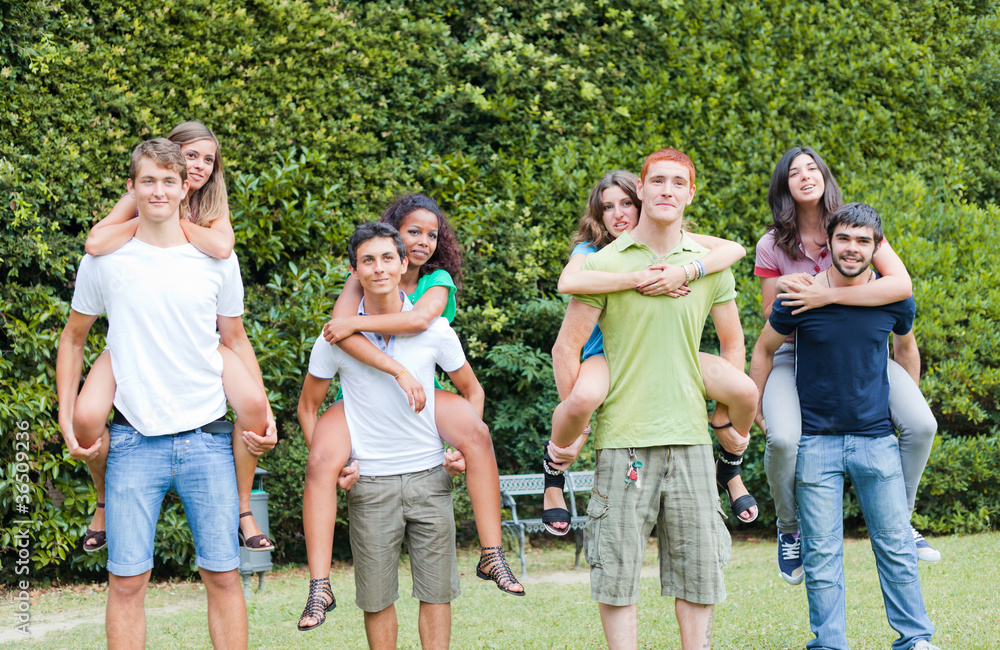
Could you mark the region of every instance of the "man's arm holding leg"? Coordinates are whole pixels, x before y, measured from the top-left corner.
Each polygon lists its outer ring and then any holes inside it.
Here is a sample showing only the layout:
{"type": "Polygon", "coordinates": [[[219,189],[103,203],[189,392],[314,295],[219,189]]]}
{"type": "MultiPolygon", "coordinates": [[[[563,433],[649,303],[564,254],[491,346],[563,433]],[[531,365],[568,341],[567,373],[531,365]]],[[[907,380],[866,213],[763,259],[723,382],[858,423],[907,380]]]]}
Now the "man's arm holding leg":
{"type": "MultiPolygon", "coordinates": [[[[327,395],[331,380],[318,378],[307,373],[301,391],[297,409],[299,424],[308,449],[311,449],[312,437],[319,418],[319,410],[327,395]]],[[[349,490],[357,483],[359,466],[356,460],[344,466],[341,470],[337,485],[344,490],[349,490]]]]}
{"type": "Polygon", "coordinates": [[[86,338],[97,317],[71,310],[69,318],[60,337],[57,354],[56,371],[57,394],[59,405],[59,425],[71,457],[79,459],[90,459],[96,456],[103,441],[99,437],[89,448],[80,448],[73,430],[73,416],[81,379],[86,338]]]}
{"type": "Polygon", "coordinates": [[[759,396],[755,395],[744,375],[745,363],[745,339],[735,300],[711,307],[710,311],[720,343],[720,357],[740,373],[733,381],[723,382],[723,376],[715,378],[717,384],[721,383],[729,389],[729,385],[737,387],[726,390],[734,395],[724,403],[718,403],[712,420],[713,426],[721,426],[727,422],[736,424],[742,429],[732,426],[716,430],[716,435],[723,448],[729,453],[739,455],[745,452],[749,441],[749,430],[756,412],[759,396]],[[746,382],[745,391],[742,384],[737,384],[736,379],[746,382]],[[745,430],[747,434],[741,434],[740,430],[745,430]]]}
{"type": "Polygon", "coordinates": [[[481,419],[484,413],[485,397],[485,393],[470,364],[467,361],[462,367],[455,371],[448,373],[449,377],[464,398],[472,404],[481,419]]]}
{"type": "MultiPolygon", "coordinates": [[[[235,353],[243,363],[252,378],[260,387],[266,397],[266,392],[257,358],[247,336],[241,317],[229,317],[218,315],[217,320],[221,343],[235,353]]],[[[258,455],[273,448],[277,441],[277,431],[269,402],[267,408],[267,416],[262,435],[255,433],[243,433],[243,438],[251,452],[258,455]]]]}
{"type": "MultiPolygon", "coordinates": [[[[572,298],[569,304],[556,341],[552,350],[553,364],[556,386],[561,400],[565,399],[572,391],[578,377],[581,364],[581,353],[601,313],[600,309],[585,304],[572,298]]],[[[575,443],[565,448],[556,447],[550,441],[548,445],[548,453],[553,462],[552,466],[556,469],[564,469],[575,460],[586,440],[586,436],[580,436],[575,443]]],[[[583,430],[587,423],[579,425],[579,430],[583,430]]]]}
{"type": "Polygon", "coordinates": [[[561,401],[569,395],[575,384],[581,364],[581,353],[586,342],[598,320],[601,310],[578,301],[574,298],[570,300],[556,341],[552,349],[553,365],[556,385],[561,401]]]}
{"type": "Polygon", "coordinates": [[[331,380],[318,378],[307,373],[301,390],[297,410],[300,427],[308,449],[311,448],[312,436],[319,418],[319,410],[327,394],[331,380]]]}
{"type": "Polygon", "coordinates": [[[903,335],[893,334],[893,344],[894,360],[902,367],[918,386],[920,378],[920,356],[918,346],[912,329],[907,334],[903,335]]]}
{"type": "Polygon", "coordinates": [[[750,369],[750,377],[757,386],[759,393],[763,395],[765,385],[772,369],[774,355],[787,336],[777,333],[770,323],[766,323],[755,345],[752,355],[750,369]]]}

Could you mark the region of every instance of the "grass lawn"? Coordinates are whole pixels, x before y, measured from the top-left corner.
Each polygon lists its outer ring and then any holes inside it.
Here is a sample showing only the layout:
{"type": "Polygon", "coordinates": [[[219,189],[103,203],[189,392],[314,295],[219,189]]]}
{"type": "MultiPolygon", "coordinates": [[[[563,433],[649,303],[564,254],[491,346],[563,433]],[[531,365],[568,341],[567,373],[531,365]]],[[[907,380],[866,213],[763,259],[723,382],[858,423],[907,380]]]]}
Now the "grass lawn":
{"type": "MultiPolygon", "coordinates": [[[[463,594],[453,605],[453,648],[605,648],[596,605],[590,600],[588,570],[572,571],[573,545],[542,542],[544,547],[530,549],[526,598],[509,597],[474,575],[476,552],[459,553],[463,594]]],[[[734,541],[733,558],[726,572],[728,598],[715,609],[715,648],[802,648],[810,638],[805,588],[788,586],[777,574],[775,541],[750,537],[734,541]]],[[[961,537],[941,537],[930,540],[944,557],[937,565],[920,564],[924,600],[937,630],[933,641],[944,649],[1000,647],[1000,608],[997,604],[1000,576],[996,558],[1000,545],[1000,532],[961,537]]],[[[365,648],[362,612],[354,605],[353,570],[348,566],[337,566],[331,580],[339,605],[322,627],[305,634],[295,628],[307,591],[307,573],[303,567],[285,568],[266,576],[264,593],[253,595],[248,602],[251,647],[266,648],[332,647],[365,648]]],[[[19,639],[8,614],[0,631],[0,647],[93,648],[104,647],[103,622],[106,584],[45,590],[32,601],[32,626],[35,638],[19,639]]],[[[148,646],[154,648],[209,648],[205,594],[200,582],[160,583],[150,588],[147,598],[148,646]]],[[[895,635],[886,622],[873,555],[866,539],[846,542],[845,561],[848,589],[848,638],[853,648],[888,648],[895,635]]],[[[647,553],[639,610],[641,648],[680,647],[671,600],[659,597],[654,539],[647,553]]],[[[418,648],[417,604],[411,597],[407,564],[400,571],[399,647],[418,648]]],[[[511,553],[515,570],[520,566],[511,553]]]]}

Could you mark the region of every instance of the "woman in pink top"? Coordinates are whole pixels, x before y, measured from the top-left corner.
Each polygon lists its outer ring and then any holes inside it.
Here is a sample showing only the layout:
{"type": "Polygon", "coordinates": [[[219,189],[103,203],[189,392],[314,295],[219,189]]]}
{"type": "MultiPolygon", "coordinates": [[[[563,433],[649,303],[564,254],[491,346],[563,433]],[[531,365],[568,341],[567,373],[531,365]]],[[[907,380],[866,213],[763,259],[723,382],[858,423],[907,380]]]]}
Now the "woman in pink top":
{"type": "MultiPolygon", "coordinates": [[[[913,284],[900,258],[884,239],[872,263],[881,277],[865,286],[844,290],[830,288],[814,279],[814,275],[832,266],[826,235],[827,219],[842,203],[840,188],[823,159],[809,147],[795,147],[786,152],[776,165],[767,195],[774,221],[757,245],[755,271],[761,282],[763,315],[767,318],[777,297],[801,311],[834,303],[867,306],[884,305],[910,297],[913,284]]],[[[797,449],[802,427],[794,371],[794,337],[790,337],[774,356],[774,366],[762,396],[757,422],[766,433],[765,469],[777,513],[780,574],[790,584],[799,584],[804,577],[795,510],[794,482],[797,449]]],[[[899,434],[899,445],[908,501],[912,513],[917,486],[928,459],[937,424],[918,387],[920,359],[913,332],[903,337],[894,337],[894,359],[889,362],[891,416],[899,434]]],[[[920,558],[931,562],[941,558],[914,529],[920,558]]]]}

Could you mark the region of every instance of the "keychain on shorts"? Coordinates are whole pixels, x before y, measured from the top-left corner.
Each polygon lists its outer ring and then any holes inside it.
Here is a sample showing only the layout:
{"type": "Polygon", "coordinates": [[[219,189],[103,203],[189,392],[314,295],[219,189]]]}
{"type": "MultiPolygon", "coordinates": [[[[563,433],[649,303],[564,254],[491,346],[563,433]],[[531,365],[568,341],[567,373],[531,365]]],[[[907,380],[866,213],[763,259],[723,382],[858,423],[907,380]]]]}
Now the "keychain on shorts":
{"type": "Polygon", "coordinates": [[[642,468],[642,461],[637,460],[634,448],[629,448],[629,457],[630,457],[625,479],[626,487],[634,482],[638,488],[641,488],[638,470],[642,468]]]}

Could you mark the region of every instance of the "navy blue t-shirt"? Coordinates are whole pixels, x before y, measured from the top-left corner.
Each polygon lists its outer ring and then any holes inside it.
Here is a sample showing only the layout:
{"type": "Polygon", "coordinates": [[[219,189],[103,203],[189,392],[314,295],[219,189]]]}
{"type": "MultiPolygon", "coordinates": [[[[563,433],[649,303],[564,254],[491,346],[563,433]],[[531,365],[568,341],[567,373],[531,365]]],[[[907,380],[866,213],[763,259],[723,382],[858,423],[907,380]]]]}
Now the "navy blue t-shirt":
{"type": "Polygon", "coordinates": [[[889,385],[887,372],[889,332],[901,335],[910,332],[915,314],[915,304],[912,297],[902,301],[879,307],[861,307],[833,304],[794,315],[791,307],[785,307],[782,300],[776,300],[768,322],[778,333],[786,336],[795,331],[795,373],[802,418],[802,434],[866,435],[876,437],[891,435],[894,431],[889,412],[889,385]]]}

